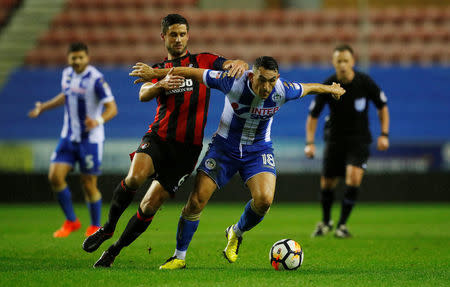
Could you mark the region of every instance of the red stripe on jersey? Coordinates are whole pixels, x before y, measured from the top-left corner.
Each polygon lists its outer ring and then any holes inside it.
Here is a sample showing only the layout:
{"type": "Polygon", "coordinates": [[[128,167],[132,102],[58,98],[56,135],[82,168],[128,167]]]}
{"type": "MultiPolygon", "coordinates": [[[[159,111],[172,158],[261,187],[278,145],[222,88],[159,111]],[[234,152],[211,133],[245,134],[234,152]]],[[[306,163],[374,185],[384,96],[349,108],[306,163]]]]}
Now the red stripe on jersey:
{"type": "Polygon", "coordinates": [[[160,110],[161,105],[160,104],[158,96],[156,99],[157,101],[157,108],[155,117],[153,123],[149,125],[149,129],[148,132],[151,132],[152,128],[152,127],[154,124],[159,122],[160,110]]]}
{"type": "MultiPolygon", "coordinates": [[[[190,99],[193,92],[192,91],[188,92],[188,91],[184,93],[184,99],[183,103],[179,106],[179,114],[177,120],[177,124],[176,133],[175,137],[176,141],[183,142],[185,141],[187,128],[187,122],[189,114],[189,109],[190,99]]],[[[180,66],[185,67],[189,66],[190,63],[191,65],[190,57],[184,57],[180,62],[180,66]]]]}
{"type": "Polygon", "coordinates": [[[198,54],[196,58],[197,58],[197,61],[200,68],[211,69],[213,68],[213,65],[214,61],[219,57],[216,55],[212,54],[208,54],[204,53],[206,54],[198,54]]]}
{"type": "Polygon", "coordinates": [[[185,92],[184,96],[184,100],[180,107],[179,108],[180,112],[178,116],[177,122],[176,135],[176,141],[183,142],[185,141],[188,120],[189,110],[190,99],[192,94],[192,90],[191,92],[185,92]]]}
{"type": "Polygon", "coordinates": [[[159,125],[158,134],[162,139],[166,139],[167,135],[168,126],[171,114],[173,113],[175,106],[175,97],[173,96],[169,96],[167,99],[166,104],[167,108],[165,116],[160,120],[159,125]]]}
{"type": "MultiPolygon", "coordinates": [[[[203,95],[203,96],[199,96],[198,100],[195,124],[194,137],[194,145],[198,145],[202,144],[203,137],[204,125],[203,127],[204,120],[207,115],[205,112],[206,97],[204,95],[206,94],[206,86],[202,84],[200,84],[199,89],[199,95],[203,95]]],[[[206,121],[205,119],[205,123],[206,125],[206,121]]]]}

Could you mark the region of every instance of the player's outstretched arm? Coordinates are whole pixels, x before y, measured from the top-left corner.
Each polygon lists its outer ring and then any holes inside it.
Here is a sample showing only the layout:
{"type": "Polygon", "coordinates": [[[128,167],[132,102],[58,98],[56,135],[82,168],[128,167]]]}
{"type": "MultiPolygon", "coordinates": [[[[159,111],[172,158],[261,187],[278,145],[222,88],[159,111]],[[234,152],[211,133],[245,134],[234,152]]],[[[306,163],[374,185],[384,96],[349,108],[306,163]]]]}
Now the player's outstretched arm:
{"type": "Polygon", "coordinates": [[[143,63],[137,63],[133,67],[133,71],[128,75],[137,77],[140,79],[135,80],[134,83],[150,82],[154,79],[161,79],[165,77],[169,74],[176,76],[181,76],[181,77],[193,79],[199,82],[203,83],[203,73],[205,69],[194,68],[190,67],[179,67],[168,69],[154,69],[147,65],[143,63]]]}
{"type": "Polygon", "coordinates": [[[32,118],[36,118],[37,117],[43,112],[47,110],[55,108],[64,105],[65,101],[65,97],[63,93],[61,93],[56,96],[50,100],[43,103],[39,101],[35,103],[35,107],[28,113],[28,117],[32,118]]]}
{"type": "Polygon", "coordinates": [[[340,85],[340,84],[332,82],[334,83],[331,85],[326,85],[315,83],[302,84],[303,89],[302,96],[302,97],[306,95],[311,94],[328,93],[332,95],[334,99],[339,100],[341,96],[345,93],[345,91],[340,85]]]}

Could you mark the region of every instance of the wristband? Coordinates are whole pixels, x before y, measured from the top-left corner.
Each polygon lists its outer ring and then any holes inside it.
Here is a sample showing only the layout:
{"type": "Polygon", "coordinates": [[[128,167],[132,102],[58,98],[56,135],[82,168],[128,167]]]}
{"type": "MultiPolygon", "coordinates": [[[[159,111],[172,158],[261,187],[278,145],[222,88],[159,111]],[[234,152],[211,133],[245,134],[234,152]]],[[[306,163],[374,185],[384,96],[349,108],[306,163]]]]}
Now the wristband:
{"type": "Polygon", "coordinates": [[[383,132],[382,131],[381,136],[389,137],[389,134],[385,132],[383,132]]]}
{"type": "Polygon", "coordinates": [[[100,116],[96,118],[96,120],[98,123],[100,125],[104,124],[104,120],[102,116],[100,116]]]}
{"type": "Polygon", "coordinates": [[[315,143],[313,142],[306,142],[305,146],[306,145],[313,145],[315,143]]]}

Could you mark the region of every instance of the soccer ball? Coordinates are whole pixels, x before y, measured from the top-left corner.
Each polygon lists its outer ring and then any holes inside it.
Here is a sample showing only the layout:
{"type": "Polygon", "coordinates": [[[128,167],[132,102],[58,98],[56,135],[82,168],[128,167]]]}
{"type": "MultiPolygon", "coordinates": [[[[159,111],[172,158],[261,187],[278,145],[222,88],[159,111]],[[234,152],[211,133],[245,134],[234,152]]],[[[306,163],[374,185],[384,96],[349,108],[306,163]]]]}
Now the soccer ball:
{"type": "Polygon", "coordinates": [[[272,266],[275,270],[296,270],[301,266],[303,261],[304,253],[300,244],[293,240],[289,239],[283,239],[274,243],[270,250],[269,256],[270,262],[272,266]]]}

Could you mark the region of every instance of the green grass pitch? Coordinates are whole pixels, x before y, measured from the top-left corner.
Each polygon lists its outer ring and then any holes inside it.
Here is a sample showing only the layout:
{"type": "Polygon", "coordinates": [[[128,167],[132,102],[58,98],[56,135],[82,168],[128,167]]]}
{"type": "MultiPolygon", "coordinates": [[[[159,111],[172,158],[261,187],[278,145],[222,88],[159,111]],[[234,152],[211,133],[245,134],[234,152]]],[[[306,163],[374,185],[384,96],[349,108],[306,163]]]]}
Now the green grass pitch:
{"type": "MultiPolygon", "coordinates": [[[[182,204],[172,203],[164,205],[147,231],[130,246],[122,251],[111,269],[93,269],[92,265],[106,248],[116,239],[137,207],[136,203],[129,207],[120,220],[116,234],[94,253],[88,254],[81,249],[85,229],[89,221],[87,209],[81,204],[76,206],[76,211],[83,224],[82,231],[76,232],[64,239],[54,239],[51,234],[62,224],[62,214],[56,204],[13,205],[0,204],[0,286],[231,286],[427,286],[450,286],[450,204],[359,204],[355,209],[348,226],[354,237],[350,239],[336,239],[331,235],[313,240],[310,235],[320,215],[319,204],[297,204],[275,203],[262,223],[245,234],[237,263],[229,264],[221,255],[225,244],[224,229],[237,221],[244,207],[243,203],[211,203],[204,211],[197,231],[188,252],[186,270],[161,271],[157,268],[174,252],[176,227],[182,204]],[[269,265],[268,252],[274,241],[288,237],[300,242],[306,254],[300,270],[277,272],[269,265]]],[[[336,205],[332,214],[337,219],[339,209],[336,205]]],[[[107,206],[102,217],[106,218],[107,206]]]]}

